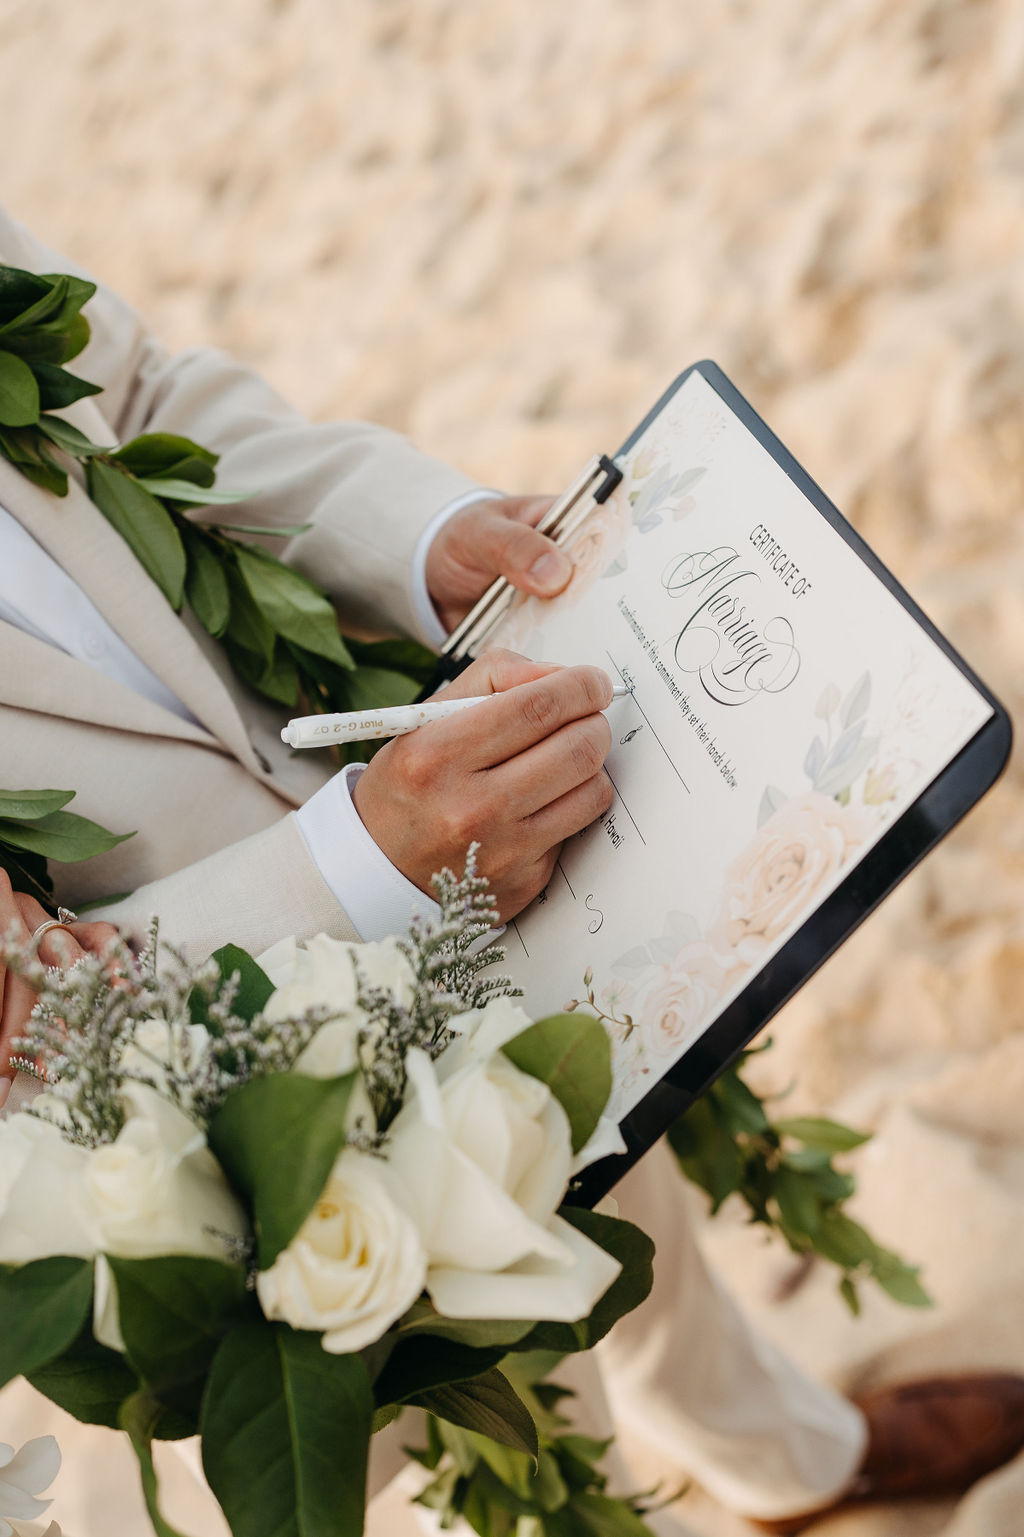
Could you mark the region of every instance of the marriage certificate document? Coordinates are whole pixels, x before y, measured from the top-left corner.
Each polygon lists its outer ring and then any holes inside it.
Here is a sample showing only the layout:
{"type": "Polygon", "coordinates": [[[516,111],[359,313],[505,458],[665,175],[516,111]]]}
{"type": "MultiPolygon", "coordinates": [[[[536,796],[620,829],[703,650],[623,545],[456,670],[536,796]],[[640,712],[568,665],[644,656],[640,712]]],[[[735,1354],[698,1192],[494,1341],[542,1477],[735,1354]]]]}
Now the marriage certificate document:
{"type": "Polygon", "coordinates": [[[633,691],[607,711],[614,742],[606,765],[616,796],[607,815],[565,845],[548,886],[506,933],[507,966],[532,1017],[576,1007],[602,1017],[611,1038],[615,1088],[609,1112],[620,1120],[647,1094],[993,714],[991,706],[821,513],[701,374],[692,371],[617,461],[624,478],[566,545],[576,569],[566,592],[547,602],[520,596],[488,643],[509,647],[544,663],[597,663],[633,691]]]}

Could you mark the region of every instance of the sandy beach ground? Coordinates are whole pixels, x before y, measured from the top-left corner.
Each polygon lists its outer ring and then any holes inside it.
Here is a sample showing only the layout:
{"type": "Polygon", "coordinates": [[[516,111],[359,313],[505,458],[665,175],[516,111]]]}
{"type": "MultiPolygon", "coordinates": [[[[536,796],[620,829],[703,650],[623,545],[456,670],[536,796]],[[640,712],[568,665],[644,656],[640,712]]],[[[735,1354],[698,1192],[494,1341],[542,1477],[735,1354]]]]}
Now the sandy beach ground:
{"type": "MultiPolygon", "coordinates": [[[[613,448],[683,365],[715,357],[1014,713],[1024,697],[1024,13],[1017,0],[738,0],[697,7],[672,0],[214,0],[0,1],[0,196],[39,233],[130,296],[172,346],[213,342],[249,360],[314,417],[362,416],[390,424],[493,486],[556,491],[592,452],[613,448]]],[[[923,1265],[938,1307],[911,1315],[879,1296],[852,1322],[823,1270],[784,1302],[774,1301],[791,1261],[728,1213],[707,1233],[708,1248],[767,1332],[847,1388],[941,1367],[1024,1367],[1024,965],[1022,769],[1016,757],[1000,786],[780,1018],[762,1072],[774,1087],[794,1083],[790,1112],[832,1113],[877,1132],[854,1162],[862,1183],[858,1211],[880,1237],[923,1265]]],[[[1018,1537],[1024,1527],[1024,1464],[1018,1462],[958,1504],[848,1516],[814,1528],[825,1537],[1018,1537]]],[[[735,1537],[748,1529],[696,1491],[680,1511],[706,1537],[735,1537]]]]}

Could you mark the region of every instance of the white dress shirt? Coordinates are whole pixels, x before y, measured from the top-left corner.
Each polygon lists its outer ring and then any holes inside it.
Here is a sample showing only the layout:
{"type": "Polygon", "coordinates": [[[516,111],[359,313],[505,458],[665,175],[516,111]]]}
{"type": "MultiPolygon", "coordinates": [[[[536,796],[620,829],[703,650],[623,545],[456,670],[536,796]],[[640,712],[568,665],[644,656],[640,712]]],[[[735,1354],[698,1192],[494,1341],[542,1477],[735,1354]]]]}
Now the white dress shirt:
{"type": "MultiPolygon", "coordinates": [[[[196,719],[179,698],[140,660],[79,587],[1,504],[0,507],[0,621],[5,621],[58,648],[189,721],[196,719]]],[[[413,912],[436,915],[437,905],[399,871],[373,841],[357,814],[350,789],[366,765],[350,765],[330,779],[295,815],[317,869],[365,941],[407,931],[413,912]]],[[[433,539],[449,518],[468,505],[500,495],[492,490],[468,492],[443,508],[426,528],[417,546],[411,576],[422,641],[436,649],[444,641],[445,631],[430,600],[426,580],[426,558],[433,539]]]]}

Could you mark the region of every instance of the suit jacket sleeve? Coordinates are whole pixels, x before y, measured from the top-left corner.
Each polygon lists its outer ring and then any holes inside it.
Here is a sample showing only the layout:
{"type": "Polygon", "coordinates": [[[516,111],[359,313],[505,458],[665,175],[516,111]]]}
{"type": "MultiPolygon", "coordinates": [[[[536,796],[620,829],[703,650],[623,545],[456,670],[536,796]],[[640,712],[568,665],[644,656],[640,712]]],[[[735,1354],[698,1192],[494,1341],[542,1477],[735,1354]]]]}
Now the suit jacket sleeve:
{"type": "Polygon", "coordinates": [[[292,813],[268,828],[221,849],[206,858],[141,887],[121,902],[89,912],[89,917],[109,921],[136,942],[143,940],[153,916],[159,917],[161,936],[196,962],[223,945],[231,942],[256,955],[289,934],[302,941],[322,932],[339,939],[358,940],[362,938],[325,883],[308,852],[292,813]]]}
{"type": "MultiPolygon", "coordinates": [[[[271,537],[259,541],[329,592],[343,617],[343,628],[363,637],[401,632],[419,636],[410,582],[412,556],[423,529],[447,503],[478,487],[473,480],[423,454],[397,432],[362,422],[311,424],[252,371],[214,349],[191,349],[172,355],[148,332],[134,309],[102,284],[85,310],[93,331],[89,345],[71,367],[104,389],[97,401],[119,442],[148,431],[186,435],[221,455],[217,485],[255,494],[226,510],[226,520],[274,527],[310,523],[310,531],[286,541],[271,537]]],[[[84,271],[52,251],[0,210],[2,249],[33,271],[84,271]]]]}

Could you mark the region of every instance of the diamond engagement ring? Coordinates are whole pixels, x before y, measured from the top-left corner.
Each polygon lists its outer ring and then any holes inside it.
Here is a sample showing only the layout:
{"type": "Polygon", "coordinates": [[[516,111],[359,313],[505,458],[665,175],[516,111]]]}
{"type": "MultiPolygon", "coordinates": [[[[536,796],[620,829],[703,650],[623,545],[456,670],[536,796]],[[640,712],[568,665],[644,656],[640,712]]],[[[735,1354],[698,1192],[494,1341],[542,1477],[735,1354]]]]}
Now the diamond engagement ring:
{"type": "Polygon", "coordinates": [[[58,917],[54,919],[48,919],[38,926],[31,935],[31,942],[37,945],[46,934],[52,930],[59,928],[66,929],[69,924],[77,920],[77,915],[72,911],[63,907],[58,907],[58,917]]]}

